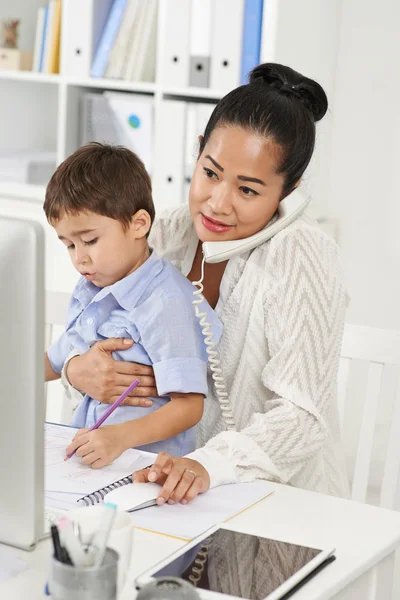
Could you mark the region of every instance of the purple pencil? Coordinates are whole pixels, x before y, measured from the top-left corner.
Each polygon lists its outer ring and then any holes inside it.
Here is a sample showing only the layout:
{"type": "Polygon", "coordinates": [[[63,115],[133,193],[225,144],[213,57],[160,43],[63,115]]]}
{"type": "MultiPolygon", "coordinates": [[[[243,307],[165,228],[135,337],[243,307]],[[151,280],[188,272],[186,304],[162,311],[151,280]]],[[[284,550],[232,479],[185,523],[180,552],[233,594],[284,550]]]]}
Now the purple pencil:
{"type": "MultiPolygon", "coordinates": [[[[122,394],[110,407],[104,414],[88,431],[89,432],[95,430],[101,426],[105,421],[114,411],[125,399],[135,388],[139,385],[140,381],[136,379],[122,394]]],[[[70,458],[75,454],[76,450],[72,454],[67,455],[66,459],[70,458]]]]}

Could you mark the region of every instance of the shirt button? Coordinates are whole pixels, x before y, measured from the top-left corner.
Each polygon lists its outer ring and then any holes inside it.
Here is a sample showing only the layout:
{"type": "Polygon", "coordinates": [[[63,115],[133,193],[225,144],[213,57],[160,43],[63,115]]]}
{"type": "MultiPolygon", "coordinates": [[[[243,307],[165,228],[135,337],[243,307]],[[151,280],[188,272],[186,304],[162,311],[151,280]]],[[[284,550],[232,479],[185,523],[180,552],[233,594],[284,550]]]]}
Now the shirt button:
{"type": "Polygon", "coordinates": [[[91,318],[88,318],[86,322],[88,323],[86,324],[92,325],[94,323],[94,319],[90,317],[91,318]]]}

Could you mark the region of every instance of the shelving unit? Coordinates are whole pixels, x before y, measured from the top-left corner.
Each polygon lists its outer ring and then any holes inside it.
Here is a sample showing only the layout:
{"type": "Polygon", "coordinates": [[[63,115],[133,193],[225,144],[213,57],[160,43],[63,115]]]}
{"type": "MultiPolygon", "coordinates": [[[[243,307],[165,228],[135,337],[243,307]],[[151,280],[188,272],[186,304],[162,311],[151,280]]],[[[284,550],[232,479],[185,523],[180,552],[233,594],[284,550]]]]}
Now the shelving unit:
{"type": "MultiPolygon", "coordinates": [[[[11,150],[49,150],[56,153],[58,164],[79,146],[79,102],[82,94],[88,91],[99,92],[109,90],[150,95],[154,98],[154,148],[159,134],[158,124],[164,100],[215,103],[227,92],[206,88],[176,88],[161,84],[160,69],[163,44],[165,12],[168,8],[168,0],[160,0],[158,39],[155,83],[132,82],[112,79],[95,79],[17,71],[10,72],[0,71],[0,152],[11,150]]],[[[335,58],[340,0],[324,3],[314,0],[265,0],[261,62],[274,61],[286,64],[321,82],[329,96],[333,96],[335,76],[335,58]]],[[[318,128],[318,141],[315,159],[305,179],[308,188],[314,198],[313,212],[317,216],[326,216],[323,203],[328,191],[331,123],[329,116],[318,128]]],[[[45,185],[37,186],[0,181],[0,214],[6,214],[13,206],[13,214],[28,215],[43,222],[42,207],[45,191],[45,185]]],[[[49,242],[54,234],[49,228],[47,242],[47,288],[60,291],[69,291],[76,277],[60,244],[49,242]]],[[[0,0],[0,19],[8,17],[20,17],[23,25],[21,32],[21,48],[28,49],[33,46],[36,10],[42,4],[42,0],[14,0],[12,8],[7,0],[0,0]]],[[[155,201],[157,209],[163,208],[163,197],[155,191],[155,201]]],[[[203,132],[199,130],[193,140],[194,148],[197,136],[203,132]]],[[[62,35],[74,34],[63,30],[62,35]]]]}

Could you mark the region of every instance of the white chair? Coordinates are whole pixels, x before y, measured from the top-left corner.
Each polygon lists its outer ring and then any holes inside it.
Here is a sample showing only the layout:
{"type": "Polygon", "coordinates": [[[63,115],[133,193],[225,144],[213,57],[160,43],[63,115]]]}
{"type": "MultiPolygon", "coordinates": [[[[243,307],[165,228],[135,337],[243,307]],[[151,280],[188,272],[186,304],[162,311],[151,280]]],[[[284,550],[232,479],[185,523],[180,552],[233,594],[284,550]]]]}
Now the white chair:
{"type": "Polygon", "coordinates": [[[370,502],[389,509],[400,508],[397,501],[397,492],[400,463],[400,332],[350,325],[345,325],[339,370],[338,389],[339,410],[350,473],[352,499],[361,502],[370,502]]]}
{"type": "MultiPolygon", "coordinates": [[[[65,326],[65,322],[70,295],[66,293],[46,291],[45,326],[45,349],[47,349],[52,342],[56,340],[63,331],[65,326]]],[[[59,380],[47,383],[45,392],[46,404],[46,420],[48,421],[67,424],[70,420],[72,413],[72,408],[65,397],[63,388],[59,380]]]]}

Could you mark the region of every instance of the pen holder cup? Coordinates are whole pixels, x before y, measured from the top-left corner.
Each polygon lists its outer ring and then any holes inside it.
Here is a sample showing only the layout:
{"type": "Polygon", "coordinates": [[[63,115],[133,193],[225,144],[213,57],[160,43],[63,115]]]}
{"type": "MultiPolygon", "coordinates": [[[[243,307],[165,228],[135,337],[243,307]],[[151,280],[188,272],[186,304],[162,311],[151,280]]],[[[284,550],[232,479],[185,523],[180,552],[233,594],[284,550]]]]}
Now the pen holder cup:
{"type": "Polygon", "coordinates": [[[117,580],[118,558],[117,552],[107,547],[102,565],[98,567],[77,567],[65,564],[52,557],[50,567],[49,588],[52,600],[115,600],[117,597],[117,580]]]}
{"type": "MultiPolygon", "coordinates": [[[[134,533],[134,529],[130,515],[128,513],[117,510],[116,516],[108,540],[107,547],[115,550],[119,556],[117,586],[117,597],[120,597],[126,585],[129,585],[129,576],[131,564],[134,533]]],[[[69,512],[67,517],[79,527],[82,543],[86,545],[90,545],[93,535],[99,528],[104,512],[103,506],[99,505],[98,506],[82,507],[69,512]]]]}

